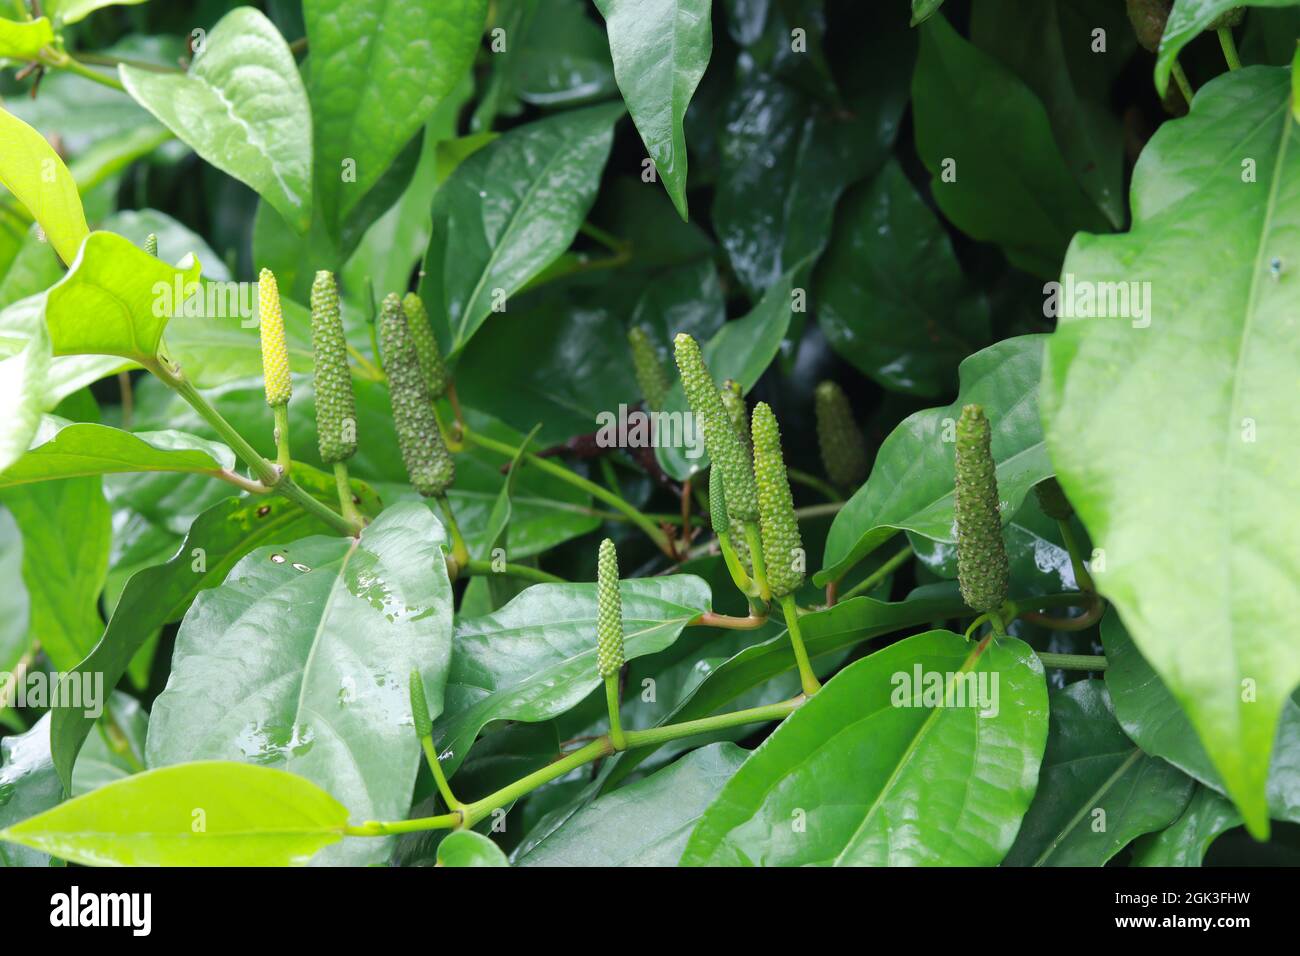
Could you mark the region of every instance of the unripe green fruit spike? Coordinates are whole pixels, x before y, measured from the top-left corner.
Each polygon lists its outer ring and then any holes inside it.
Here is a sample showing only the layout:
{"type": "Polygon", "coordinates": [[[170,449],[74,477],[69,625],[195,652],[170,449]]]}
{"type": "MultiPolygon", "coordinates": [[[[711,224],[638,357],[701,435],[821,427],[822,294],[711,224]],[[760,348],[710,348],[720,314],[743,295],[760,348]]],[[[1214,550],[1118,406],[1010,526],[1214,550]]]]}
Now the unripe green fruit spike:
{"type": "Polygon", "coordinates": [[[314,387],[319,450],[323,463],[332,465],[350,458],[356,451],[356,409],[336,282],[332,272],[321,271],[316,274],[311,293],[311,320],[314,357],[314,387]]]}
{"type": "MultiPolygon", "coordinates": [[[[709,505],[711,525],[719,543],[719,547],[730,575],[740,591],[748,597],[758,598],[758,590],[737,553],[736,542],[732,535],[732,520],[727,510],[724,490],[719,470],[711,467],[709,473],[709,505]]],[[[743,528],[739,541],[743,544],[743,528]]]]}
{"type": "Polygon", "coordinates": [[[651,410],[658,410],[663,408],[670,386],[667,374],[656,349],[645,329],[639,326],[633,326],[628,332],[628,340],[633,360],[634,373],[643,399],[647,408],[651,410]]]}
{"type": "Polygon", "coordinates": [[[989,422],[980,406],[968,405],[963,408],[956,430],[955,505],[959,583],[963,598],[970,607],[981,612],[994,612],[1007,600],[1009,585],[1009,564],[1002,534],[995,463],[991,451],[991,430],[989,422]]]}
{"type": "Polygon", "coordinates": [[[796,591],[804,580],[802,543],[781,448],[779,428],[774,413],[766,403],[760,402],[755,406],[752,422],[752,436],[754,444],[754,472],[757,488],[764,563],[769,589],[773,597],[782,598],[796,591]]]}
{"type": "Polygon", "coordinates": [[[274,274],[268,269],[262,268],[258,282],[259,304],[259,321],[265,390],[268,405],[272,407],[285,405],[289,402],[292,391],[283,318],[277,284],[274,274]]]}
{"type": "Polygon", "coordinates": [[[1172,0],[1127,0],[1127,11],[1130,22],[1140,45],[1152,52],[1157,51],[1172,5],[1172,0]]]}
{"type": "Polygon", "coordinates": [[[619,691],[619,675],[625,660],[623,637],[623,624],[616,548],[609,538],[602,540],[598,554],[597,603],[597,668],[599,676],[604,680],[611,728],[610,735],[611,742],[616,750],[626,750],[626,740],[621,727],[619,691]]]}
{"type": "Polygon", "coordinates": [[[390,293],[383,301],[380,318],[380,332],[394,421],[402,456],[413,487],[424,497],[442,496],[454,479],[454,462],[444,443],[433,410],[399,297],[390,293]]]}
{"type": "Polygon", "coordinates": [[[402,300],[402,308],[406,315],[411,338],[418,358],[421,371],[431,400],[437,400],[446,393],[450,380],[445,363],[421,298],[416,293],[407,293],[402,300]]]}
{"type": "Polygon", "coordinates": [[[1040,508],[1045,515],[1057,521],[1068,521],[1074,513],[1073,509],[1056,479],[1051,477],[1033,487],[1040,508]]]}
{"type": "Polygon", "coordinates": [[[675,337],[675,353],[686,397],[698,424],[702,425],[707,449],[714,466],[721,472],[729,513],[744,522],[752,522],[758,519],[758,501],[748,456],[741,444],[715,383],[709,373],[698,345],[691,336],[683,333],[675,337]]]}
{"type": "Polygon", "coordinates": [[[815,394],[815,408],[819,445],[826,472],[834,485],[846,490],[855,490],[867,478],[868,462],[864,439],[855,421],[846,395],[838,385],[831,381],[824,381],[817,388],[815,394]]]}
{"type": "Polygon", "coordinates": [[[730,518],[726,508],[725,495],[719,471],[714,468],[710,468],[709,475],[709,505],[711,526],[716,535],[729,534],[730,526],[730,518]]]}
{"type": "Polygon", "coordinates": [[[151,233],[146,236],[143,247],[144,251],[151,256],[157,257],[158,253],[158,242],[156,234],[151,233]]]}
{"type": "Polygon", "coordinates": [[[1245,15],[1245,7],[1234,7],[1224,13],[1207,25],[1204,32],[1214,32],[1220,29],[1230,29],[1240,25],[1245,15]]]}
{"type": "Polygon", "coordinates": [[[752,455],[752,443],[749,426],[749,416],[740,384],[733,380],[729,379],[724,382],[720,390],[720,395],[722,402],[730,417],[734,428],[745,452],[752,455]]]}

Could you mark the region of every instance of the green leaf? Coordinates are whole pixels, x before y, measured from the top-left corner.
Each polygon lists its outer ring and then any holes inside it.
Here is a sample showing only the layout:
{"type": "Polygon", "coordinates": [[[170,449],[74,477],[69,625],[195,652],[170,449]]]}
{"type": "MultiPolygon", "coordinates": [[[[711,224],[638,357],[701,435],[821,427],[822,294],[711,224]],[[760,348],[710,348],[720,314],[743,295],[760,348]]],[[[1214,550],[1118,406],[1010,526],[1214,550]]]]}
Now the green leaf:
{"type": "Polygon", "coordinates": [[[886,388],[932,397],[949,393],[959,362],[989,335],[988,302],[972,290],[963,275],[945,230],[898,166],[891,159],[867,188],[854,191],[841,206],[831,244],[817,272],[818,321],[832,348],[886,388]]]}
{"type": "Polygon", "coordinates": [[[462,162],[434,197],[433,232],[425,260],[420,294],[451,353],[459,351],[492,312],[507,307],[508,299],[568,248],[592,204],[612,142],[614,122],[622,115],[622,107],[603,105],[568,112],[512,129],[462,162]]]}
{"type": "MultiPolygon", "coordinates": [[[[63,789],[50,761],[48,721],[43,718],[24,733],[0,738],[0,833],[23,820],[46,811],[59,803],[63,796],[63,789]]],[[[48,855],[21,845],[6,844],[0,839],[0,867],[43,866],[49,865],[48,855]]]]}
{"type": "MultiPolygon", "coordinates": [[[[450,774],[464,759],[480,730],[493,720],[544,721],[570,710],[601,684],[596,667],[596,584],[535,584],[494,614],[457,621],[450,674],[447,678],[445,713],[434,724],[433,739],[444,756],[443,767],[450,774]]],[[[702,580],[688,574],[624,580],[620,583],[626,656],[630,660],[672,645],[689,621],[710,607],[710,590],[702,580]]]]}
{"type": "Polygon", "coordinates": [[[1047,441],[1060,482],[1107,561],[1094,575],[1099,590],[1113,603],[1143,654],[1183,706],[1254,835],[1267,834],[1266,780],[1279,713],[1300,680],[1300,647],[1278,623],[1300,615],[1300,563],[1288,543],[1300,537],[1300,460],[1287,436],[1300,431],[1300,409],[1288,384],[1300,359],[1300,343],[1292,327],[1290,264],[1300,261],[1300,202],[1287,185],[1300,175],[1300,150],[1289,108],[1290,78],[1287,70],[1255,66],[1222,75],[1201,88],[1189,118],[1163,125],[1147,145],[1132,175],[1133,229],[1123,236],[1076,236],[1064,266],[1070,289],[1131,289],[1139,297],[1128,302],[1098,300],[1090,310],[1064,298],[1056,332],[1048,341],[1041,397],[1047,441]],[[1152,415],[1155,399],[1168,414],[1152,415]],[[1254,160],[1246,177],[1243,157],[1254,160]]]}
{"type": "Polygon", "coordinates": [[[1070,237],[1078,229],[1106,230],[1106,220],[1080,189],[1056,146],[1046,108],[1028,87],[1004,66],[958,35],[943,17],[936,17],[921,28],[921,49],[912,87],[917,149],[932,177],[931,189],[938,207],[961,231],[976,239],[999,244],[1013,265],[1038,276],[1055,277],[1070,237]]]}
{"type": "Polygon", "coordinates": [[[6,468],[25,453],[39,425],[42,413],[52,402],[47,398],[52,361],[48,336],[43,323],[33,327],[24,319],[34,316],[39,323],[39,302],[32,302],[35,308],[23,309],[17,306],[0,313],[0,347],[4,350],[0,359],[0,441],[0,468],[6,468]],[[25,335],[8,337],[5,321],[17,318],[20,312],[24,313],[20,329],[25,335]]]}
{"type": "Polygon", "coordinates": [[[88,654],[103,626],[97,606],[107,570],[111,535],[111,517],[98,475],[6,488],[0,496],[13,515],[23,533],[23,582],[30,596],[30,630],[57,671],[70,670],[88,654]]]}
{"type": "MultiPolygon", "coordinates": [[[[102,229],[117,233],[142,248],[149,233],[156,236],[158,243],[158,258],[173,264],[180,263],[187,254],[193,254],[200,264],[206,280],[230,281],[232,277],[227,265],[201,236],[168,214],[154,209],[120,210],[104,220],[102,229]]],[[[208,316],[205,321],[211,322],[214,317],[208,316]]]]}
{"type": "MultiPolygon", "coordinates": [[[[1126,734],[1149,754],[1162,758],[1217,792],[1225,793],[1225,785],[1179,703],[1137,648],[1116,613],[1111,609],[1102,621],[1101,636],[1108,661],[1105,680],[1113,700],[1115,713],[1126,734]]],[[[1296,763],[1300,750],[1300,702],[1294,696],[1283,705],[1268,774],[1267,797],[1269,816],[1275,819],[1300,823],[1300,766],[1296,763]]]]}
{"type": "Polygon", "coordinates": [[[41,134],[6,110],[0,109],[0,184],[7,188],[41,225],[50,242],[65,263],[71,264],[89,231],[76,184],[66,165],[46,139],[41,134]]]}
{"type": "Polygon", "coordinates": [[[695,750],[663,770],[595,800],[577,812],[514,860],[518,866],[600,867],[611,866],[676,866],[695,822],[744,762],[748,752],[725,741],[695,750]]]}
{"type": "MultiPolygon", "coordinates": [[[[387,508],[357,539],[319,536],[254,551],[238,563],[219,587],[199,594],[180,626],[167,689],[154,702],[146,753],[152,767],[205,759],[230,759],[290,769],[336,794],[363,819],[400,820],[408,811],[419,760],[419,745],[410,727],[407,675],[417,668],[423,676],[432,715],[440,714],[452,646],[452,595],[444,557],[445,532],[431,512],[421,505],[401,503],[387,508]]],[[[372,862],[387,852],[384,840],[343,847],[326,857],[332,862],[372,862]]]]}
{"type": "Polygon", "coordinates": [[[115,5],[137,5],[148,0],[45,0],[41,7],[48,16],[59,19],[65,26],[78,22],[96,10],[115,5]]]}
{"type": "Polygon", "coordinates": [[[1005,863],[1011,866],[1102,866],[1138,836],[1167,827],[1183,812],[1192,794],[1194,782],[1165,761],[1146,754],[1124,734],[1114,716],[1109,695],[1101,680],[1081,680],[1052,693],[1050,727],[1038,790],[1005,863]]]}
{"type": "Polygon", "coordinates": [[[1162,97],[1167,90],[1172,69],[1181,50],[1204,31],[1206,27],[1220,16],[1239,6],[1264,7],[1290,7],[1296,5],[1296,0],[1248,0],[1244,4],[1239,0],[1176,0],[1168,17],[1157,54],[1154,75],[1156,89],[1162,97]]]}
{"type": "Polygon", "coordinates": [[[447,867],[507,867],[509,864],[504,854],[490,838],[472,830],[458,830],[448,835],[439,843],[437,853],[437,865],[447,867]]]}
{"type": "Polygon", "coordinates": [[[15,520],[8,510],[0,506],[0,579],[10,583],[0,593],[0,672],[12,673],[17,663],[31,646],[29,631],[30,601],[25,587],[21,582],[23,545],[21,532],[15,520]]]}
{"type": "Polygon", "coordinates": [[[339,840],[348,819],[348,809],[306,779],[284,771],[221,761],[202,761],[148,771],[110,784],[0,831],[1,839],[85,865],[154,866],[284,866],[305,864],[319,850],[339,840]]]}
{"type": "Polygon", "coordinates": [[[334,231],[356,206],[468,70],[481,40],[488,0],[443,0],[437,4],[416,0],[376,3],[371,0],[307,0],[302,7],[311,51],[308,84],[315,131],[316,187],[324,220],[334,231]]]}
{"type": "Polygon", "coordinates": [[[1006,339],[967,358],[958,369],[961,384],[956,401],[946,407],[921,411],[905,419],[881,445],[870,477],[836,516],[826,543],[822,569],[813,579],[818,586],[839,578],[858,561],[902,529],[939,542],[955,543],[953,500],[955,423],[964,404],[980,403],[992,424],[992,442],[1004,521],[1013,516],[1031,487],[1053,473],[1041,431],[1037,401],[1044,336],[1031,335],[1006,339]]]}
{"type": "Polygon", "coordinates": [[[752,754],[701,817],[682,856],[681,865],[996,865],[1009,849],[1034,792],[1048,729],[1048,700],[1042,667],[1029,647],[1013,637],[974,644],[948,631],[932,631],[903,640],[847,667],[790,716],[752,754]],[[943,681],[961,681],[962,694],[944,702],[943,681]],[[939,688],[932,701],[926,695],[933,684],[939,688]]]}
{"type": "Polygon", "coordinates": [[[911,26],[915,27],[927,20],[942,6],[944,0],[911,0],[912,15],[911,20],[911,26]]]}
{"type": "Polygon", "coordinates": [[[122,472],[167,471],[216,475],[235,466],[235,458],[228,448],[178,431],[132,433],[93,423],[75,423],[53,416],[46,416],[38,430],[33,447],[11,467],[0,473],[0,489],[54,479],[122,472]]]}
{"type": "Polygon", "coordinates": [[[165,73],[124,65],[118,69],[127,92],[206,161],[244,183],[269,201],[294,228],[303,233],[311,222],[312,140],[310,128],[311,109],[292,52],[276,28],[262,13],[250,7],[239,7],[224,16],[213,28],[185,74],[165,73]]]}
{"type": "Polygon", "coordinates": [[[53,352],[56,356],[81,354],[116,355],[140,363],[153,363],[169,314],[168,305],[176,306],[174,289],[187,287],[199,277],[199,264],[191,259],[176,269],[150,255],[117,234],[96,231],[88,237],[64,278],[46,294],[44,309],[53,352]]]}
{"type": "Polygon", "coordinates": [[[548,108],[588,102],[605,98],[618,91],[606,35],[590,17],[585,0],[538,0],[536,11],[525,27],[521,41],[493,60],[514,55],[508,71],[511,92],[522,102],[548,108]]]}
{"type": "Polygon", "coordinates": [[[1203,865],[1204,857],[1209,847],[1218,836],[1242,823],[1242,818],[1232,803],[1215,791],[1198,785],[1191,799],[1180,817],[1164,830],[1144,837],[1135,843],[1131,865],[1143,867],[1197,867],[1203,865]]]}
{"type": "Polygon", "coordinates": [[[43,16],[34,20],[21,22],[0,18],[0,58],[19,60],[35,60],[43,47],[53,43],[54,35],[50,20],[43,16]]]}
{"type": "MultiPolygon", "coordinates": [[[[330,531],[320,520],[306,513],[299,506],[280,496],[227,498],[204,511],[189,528],[182,543],[168,562],[139,569],[127,582],[98,643],[73,671],[78,674],[103,672],[105,687],[115,687],[148,637],[166,623],[179,620],[199,592],[220,585],[237,562],[253,550],[273,542],[284,545],[309,535],[330,531]]],[[[53,760],[65,786],[71,789],[74,763],[93,724],[79,708],[54,707],[51,734],[53,760]]],[[[294,463],[294,480],[316,499],[332,506],[338,501],[334,477],[294,463]]],[[[372,492],[359,482],[352,482],[363,514],[376,514],[379,506],[372,492]]]]}
{"type": "Polygon", "coordinates": [[[708,65],[712,49],[711,0],[596,0],[596,5],[605,19],[615,76],[629,112],[669,196],[682,219],[688,219],[687,196],[687,155],[683,122],[688,105],[708,65]]]}
{"type": "Polygon", "coordinates": [[[23,299],[45,291],[61,279],[64,273],[63,265],[49,242],[44,238],[39,225],[33,224],[25,236],[12,263],[0,283],[0,309],[6,308],[23,299]]]}

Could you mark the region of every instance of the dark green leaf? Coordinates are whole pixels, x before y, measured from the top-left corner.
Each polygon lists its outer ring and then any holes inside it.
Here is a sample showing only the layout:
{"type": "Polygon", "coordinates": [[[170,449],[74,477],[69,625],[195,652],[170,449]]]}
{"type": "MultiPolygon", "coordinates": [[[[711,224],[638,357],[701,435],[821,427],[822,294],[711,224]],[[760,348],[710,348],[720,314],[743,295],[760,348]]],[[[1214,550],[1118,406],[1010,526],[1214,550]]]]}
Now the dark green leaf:
{"type": "Polygon", "coordinates": [[[1183,814],[1163,831],[1145,836],[1135,843],[1131,865],[1144,867],[1201,866],[1206,852],[1217,837],[1242,823],[1242,818],[1230,801],[1213,790],[1198,785],[1183,814]]]}

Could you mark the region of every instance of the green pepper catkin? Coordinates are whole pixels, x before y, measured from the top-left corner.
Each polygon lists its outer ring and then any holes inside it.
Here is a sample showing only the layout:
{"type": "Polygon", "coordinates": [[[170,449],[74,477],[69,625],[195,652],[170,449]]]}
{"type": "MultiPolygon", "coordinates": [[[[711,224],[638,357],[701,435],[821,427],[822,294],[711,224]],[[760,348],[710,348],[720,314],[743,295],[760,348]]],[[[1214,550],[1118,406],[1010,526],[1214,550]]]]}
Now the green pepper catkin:
{"type": "Polygon", "coordinates": [[[406,316],[411,339],[414,345],[428,392],[432,400],[437,400],[447,392],[449,377],[444,360],[431,326],[427,312],[420,297],[413,292],[406,294],[401,303],[406,316]]]}
{"type": "Polygon", "coordinates": [[[1074,511],[1055,477],[1051,477],[1035,486],[1034,491],[1041,511],[1050,518],[1059,521],[1068,521],[1072,516],[1074,511]]]}
{"type": "Polygon", "coordinates": [[[815,410],[819,445],[826,472],[832,483],[843,489],[856,489],[867,477],[868,461],[864,438],[853,417],[848,398],[837,383],[824,380],[815,390],[815,410]]]}
{"type": "Polygon", "coordinates": [[[709,477],[708,499],[709,503],[709,515],[713,531],[718,535],[729,534],[730,530],[730,518],[726,507],[725,492],[722,486],[721,474],[718,469],[709,468],[709,477]]]}
{"type": "Polygon", "coordinates": [[[615,545],[611,539],[606,538],[601,543],[598,556],[597,599],[597,667],[600,678],[607,679],[618,673],[624,664],[623,622],[619,589],[619,573],[615,545]]]}
{"type": "Polygon", "coordinates": [[[804,581],[804,557],[801,539],[781,447],[779,427],[770,406],[760,401],[754,408],[751,433],[754,444],[754,473],[756,482],[764,560],[768,584],[774,597],[781,598],[793,593],[804,581]]]}
{"type": "Polygon", "coordinates": [[[995,463],[991,451],[991,430],[989,422],[980,405],[966,405],[957,424],[955,468],[955,506],[959,583],[963,598],[970,607],[981,612],[995,611],[1007,600],[1009,585],[1009,564],[1002,533],[995,463]]]}
{"type": "Polygon", "coordinates": [[[425,689],[421,673],[418,669],[413,669],[409,676],[409,694],[415,732],[418,740],[431,736],[432,728],[432,723],[428,708],[425,689]]]}
{"type": "Polygon", "coordinates": [[[741,444],[719,392],[706,366],[698,344],[691,336],[683,333],[675,337],[675,351],[686,397],[698,425],[702,426],[707,450],[713,463],[721,472],[729,512],[744,523],[758,519],[758,501],[748,456],[741,444]]]}
{"type": "Polygon", "coordinates": [[[158,253],[158,240],[156,234],[150,232],[146,237],[144,242],[143,249],[147,254],[157,257],[158,253]]]}
{"type": "Polygon", "coordinates": [[[654,345],[645,329],[639,326],[634,326],[628,330],[628,341],[633,360],[634,374],[646,406],[651,410],[660,410],[664,405],[670,386],[664,366],[654,345]]]}
{"type": "Polygon", "coordinates": [[[314,356],[314,387],[318,440],[321,459],[326,464],[334,464],[350,458],[356,451],[356,409],[335,277],[330,271],[318,271],[311,290],[311,321],[314,356]]]}
{"type": "Polygon", "coordinates": [[[439,430],[400,299],[394,292],[385,297],[381,306],[380,331],[394,421],[402,456],[413,487],[426,498],[443,495],[454,479],[454,462],[444,443],[439,430]]]}
{"type": "Polygon", "coordinates": [[[279,293],[275,276],[269,269],[263,268],[259,275],[258,287],[259,301],[259,322],[266,400],[271,407],[286,405],[290,400],[292,391],[283,318],[279,293]]]}
{"type": "Polygon", "coordinates": [[[743,448],[747,455],[752,455],[752,443],[749,426],[749,417],[741,385],[732,379],[727,379],[720,389],[720,396],[724,407],[727,411],[743,448]]]}

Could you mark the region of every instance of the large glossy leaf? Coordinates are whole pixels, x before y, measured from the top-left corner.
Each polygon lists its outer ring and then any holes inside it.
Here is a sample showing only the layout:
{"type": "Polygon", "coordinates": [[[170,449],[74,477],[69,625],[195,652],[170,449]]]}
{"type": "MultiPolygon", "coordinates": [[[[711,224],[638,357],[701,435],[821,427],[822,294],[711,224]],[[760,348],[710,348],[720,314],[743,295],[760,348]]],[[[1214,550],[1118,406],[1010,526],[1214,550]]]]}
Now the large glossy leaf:
{"type": "Polygon", "coordinates": [[[968,286],[946,232],[899,167],[891,160],[868,186],[851,194],[840,208],[831,244],[817,272],[818,321],[832,348],[885,387],[930,397],[949,393],[959,362],[988,337],[988,303],[968,286]]]}
{"type": "Polygon", "coordinates": [[[949,631],[931,631],[897,643],[845,668],[767,737],[724,788],[693,830],[681,861],[683,865],[995,865],[1007,854],[1035,790],[1048,727],[1048,701],[1042,667],[1029,647],[1012,637],[975,644],[949,631]],[[964,690],[945,699],[943,688],[956,680],[964,690]],[[935,681],[940,690],[930,700],[925,691],[935,681]]]}
{"type": "MultiPolygon", "coordinates": [[[[1163,96],[1167,90],[1173,66],[1181,50],[1217,18],[1243,4],[1232,0],[1175,0],[1168,17],[1157,55],[1154,74],[1157,90],[1163,96]]],[[[1288,7],[1296,5],[1296,0],[1250,0],[1246,5],[1253,7],[1288,7]]]]}
{"type": "Polygon", "coordinates": [[[169,316],[167,305],[179,306],[174,289],[184,289],[199,278],[199,263],[190,258],[177,269],[148,254],[123,237],[107,232],[95,232],[86,239],[64,278],[45,295],[44,311],[53,352],[57,356],[81,354],[113,355],[137,362],[152,362],[169,316]]]}
{"type": "MultiPolygon", "coordinates": [[[[1102,619],[1101,636],[1109,664],[1105,677],[1116,715],[1126,734],[1147,752],[1168,761],[1213,790],[1225,793],[1225,785],[1188,718],[1176,699],[1137,648],[1113,609],[1102,619]]],[[[1300,704],[1294,696],[1283,704],[1269,768],[1266,794],[1269,816],[1274,819],[1300,822],[1300,704]]]]}
{"type": "Polygon", "coordinates": [[[178,431],[132,433],[93,423],[75,423],[53,416],[46,416],[37,432],[32,448],[12,466],[0,474],[0,488],[69,477],[92,476],[116,472],[143,472],[147,471],[190,472],[212,476],[233,468],[236,459],[228,448],[178,431]]]}
{"type": "Polygon", "coordinates": [[[85,216],[75,182],[65,163],[41,134],[6,110],[0,108],[0,184],[7,188],[41,225],[50,241],[65,263],[71,263],[88,232],[85,216]]]}
{"type": "Polygon", "coordinates": [[[1104,683],[1090,679],[1076,682],[1050,696],[1050,728],[1037,794],[1024,819],[1020,832],[1005,862],[1013,866],[1102,866],[1139,835],[1165,828],[1183,812],[1192,794],[1194,781],[1171,765],[1142,751],[1125,734],[1116,721],[1104,683]]]}
{"type": "Polygon", "coordinates": [[[262,13],[250,7],[239,7],[224,16],[213,28],[185,74],[163,73],[126,65],[118,68],[128,93],[206,161],[251,187],[269,202],[301,233],[311,222],[312,140],[308,100],[293,55],[281,34],[262,13]]]}
{"type": "Polygon", "coordinates": [[[329,794],[302,777],[276,769],[219,761],[202,761],[157,769],[131,776],[64,803],[0,831],[0,839],[86,865],[171,866],[274,866],[303,865],[319,850],[341,839],[349,811],[329,794]]]}
{"type": "Polygon", "coordinates": [[[30,630],[57,671],[70,670],[89,652],[103,626],[97,605],[107,569],[111,534],[111,518],[98,476],[67,479],[4,489],[0,496],[17,521],[24,537],[22,579],[30,598],[30,630]]]}
{"type": "Polygon", "coordinates": [[[621,106],[605,105],[570,111],[511,130],[461,163],[435,196],[432,235],[424,265],[425,276],[419,291],[453,353],[459,351],[488,316],[508,305],[509,298],[568,248],[594,199],[612,141],[613,125],[622,112],[621,106]]]}
{"type": "Polygon", "coordinates": [[[1070,237],[1078,228],[1106,229],[1106,220],[1081,190],[1057,147],[1046,110],[1034,93],[1012,72],[957,34],[942,15],[921,27],[921,48],[912,86],[917,149],[932,177],[931,190],[940,209],[958,228],[973,238],[998,244],[1015,266],[1042,277],[1055,277],[1070,237]]]}
{"type": "Polygon", "coordinates": [[[1133,228],[1125,236],[1076,236],[1063,269],[1075,288],[1130,288],[1140,298],[1063,311],[1046,351],[1042,397],[1047,442],[1062,485],[1106,560],[1094,576],[1100,591],[1115,604],[1138,647],[1189,714],[1228,790],[1256,835],[1267,833],[1266,780],[1279,713],[1300,680],[1300,647],[1278,623],[1300,615],[1300,566],[1293,543],[1300,535],[1300,460],[1290,436],[1300,433],[1300,411],[1293,388],[1300,350],[1293,328],[1290,264],[1300,260],[1300,149],[1289,109],[1290,73],[1276,68],[1252,67],[1223,75],[1200,89],[1189,118],[1165,124],[1149,142],[1133,172],[1133,228]]]}
{"type": "Polygon", "coordinates": [[[837,515],[827,539],[822,570],[813,578],[819,585],[838,578],[863,557],[902,529],[940,542],[955,543],[953,500],[955,423],[965,403],[981,404],[992,425],[992,446],[1004,521],[1013,516],[1031,487],[1052,474],[1039,419],[1037,396],[1045,336],[1031,335],[1004,340],[967,358],[959,367],[961,386],[956,401],[946,407],[921,411],[904,420],[881,445],[870,477],[837,515]]]}
{"type": "MultiPolygon", "coordinates": [[[[452,641],[452,595],[444,558],[445,531],[428,509],[412,503],[390,506],[357,538],[314,537],[254,551],[236,565],[221,586],[198,595],[180,628],[167,687],[154,703],[147,754],[152,767],[203,759],[232,759],[293,770],[340,797],[359,818],[387,820],[401,818],[408,811],[420,753],[410,725],[407,674],[418,669],[424,678],[431,714],[441,713],[452,641]]],[[[330,861],[374,861],[386,852],[382,840],[341,848],[330,861]]]]}
{"type": "MultiPolygon", "coordinates": [[[[74,671],[78,673],[103,673],[106,688],[115,686],[150,635],[166,623],[179,620],[199,592],[220,585],[237,562],[253,550],[274,542],[283,545],[309,535],[325,533],[331,529],[283,497],[228,497],[200,514],[171,558],[161,564],[147,566],[134,573],[126,583],[99,641],[74,671]]],[[[74,764],[92,724],[80,708],[55,707],[52,714],[51,747],[55,765],[65,786],[71,789],[74,764]]],[[[317,499],[332,506],[338,501],[334,477],[294,464],[294,480],[317,499]]],[[[379,506],[372,492],[358,481],[352,484],[363,514],[376,514],[379,506]]]]}
{"type": "Polygon", "coordinates": [[[17,21],[6,19],[0,19],[0,58],[19,60],[37,60],[40,49],[53,42],[54,36],[50,20],[44,17],[29,21],[17,21]]]}
{"type": "Polygon", "coordinates": [[[665,769],[595,800],[513,860],[517,866],[676,866],[696,821],[749,754],[732,743],[717,743],[693,751],[665,769]]]}
{"type": "Polygon", "coordinates": [[[1142,838],[1135,843],[1131,865],[1144,867],[1201,866],[1206,852],[1217,837],[1242,823],[1242,819],[1232,802],[1210,788],[1198,786],[1181,816],[1165,829],[1142,838]]]}
{"type": "Polygon", "coordinates": [[[0,672],[12,672],[18,662],[30,647],[29,624],[30,600],[25,587],[21,583],[23,546],[21,532],[14,518],[7,509],[0,507],[0,579],[9,582],[9,586],[0,591],[0,672]]]}
{"type": "Polygon", "coordinates": [[[531,21],[527,23],[521,40],[497,57],[514,55],[509,70],[509,84],[514,95],[523,102],[544,107],[551,107],[587,102],[614,94],[618,91],[606,35],[588,14],[588,4],[582,0],[539,0],[531,21]]]}
{"type": "MultiPolygon", "coordinates": [[[[0,739],[0,832],[25,819],[43,812],[59,803],[63,796],[63,790],[50,760],[48,722],[42,718],[26,733],[11,735],[0,739]]],[[[45,866],[50,862],[47,854],[24,846],[0,841],[0,867],[45,866]]]]}
{"type": "Polygon", "coordinates": [[[680,216],[687,220],[687,155],[683,122],[688,105],[706,69],[712,51],[711,0],[596,0],[596,5],[605,19],[615,76],[631,116],[659,175],[680,216]]]}
{"type": "MultiPolygon", "coordinates": [[[[19,306],[0,312],[0,347],[4,350],[0,359],[0,468],[7,467],[25,453],[39,425],[42,413],[52,402],[47,398],[52,361],[50,345],[44,325],[22,321],[19,335],[9,337],[5,320],[14,318],[19,306]]],[[[35,303],[35,308],[21,310],[39,323],[39,303],[35,303]]]]}
{"type": "Polygon", "coordinates": [[[460,830],[450,834],[439,843],[437,853],[437,865],[445,867],[504,867],[510,866],[504,854],[490,838],[472,830],[460,830]]]}
{"type": "MultiPolygon", "coordinates": [[[[596,595],[594,583],[575,584],[541,584],[530,587],[495,614],[457,621],[450,674],[447,678],[445,713],[434,725],[433,737],[444,757],[443,766],[449,773],[464,760],[478,732],[491,721],[505,719],[532,722],[547,720],[571,709],[601,684],[596,668],[596,595]]],[[[703,581],[688,574],[627,580],[620,582],[626,658],[633,659],[671,645],[689,621],[710,607],[710,590],[703,581]]]]}
{"type": "Polygon", "coordinates": [[[486,16],[487,0],[445,0],[436,4],[417,0],[307,0],[303,9],[311,53],[307,79],[315,128],[317,186],[326,223],[336,227],[356,206],[468,70],[480,40],[486,16]]]}

